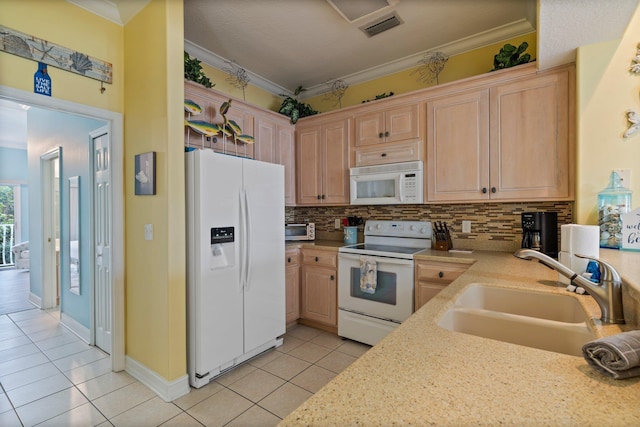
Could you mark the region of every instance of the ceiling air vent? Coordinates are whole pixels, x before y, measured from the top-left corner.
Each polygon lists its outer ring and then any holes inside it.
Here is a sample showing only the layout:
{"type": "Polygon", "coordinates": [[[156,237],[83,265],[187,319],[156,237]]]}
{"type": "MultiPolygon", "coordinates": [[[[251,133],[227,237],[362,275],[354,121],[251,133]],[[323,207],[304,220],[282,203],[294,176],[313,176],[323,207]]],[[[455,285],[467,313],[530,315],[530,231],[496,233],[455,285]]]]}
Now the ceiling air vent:
{"type": "Polygon", "coordinates": [[[359,28],[369,37],[379,34],[403,23],[403,22],[395,12],[391,13],[393,14],[386,15],[372,22],[360,27],[359,28]]]}

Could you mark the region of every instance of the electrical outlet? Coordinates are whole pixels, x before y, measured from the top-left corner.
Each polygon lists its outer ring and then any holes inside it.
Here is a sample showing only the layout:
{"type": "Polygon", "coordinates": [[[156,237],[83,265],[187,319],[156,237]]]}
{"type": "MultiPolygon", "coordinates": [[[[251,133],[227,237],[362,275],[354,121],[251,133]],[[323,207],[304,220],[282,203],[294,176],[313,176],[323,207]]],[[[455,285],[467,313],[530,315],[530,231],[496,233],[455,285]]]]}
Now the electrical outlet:
{"type": "Polygon", "coordinates": [[[341,220],[339,219],[335,219],[334,222],[334,229],[338,230],[339,228],[340,230],[341,220]]]}
{"type": "Polygon", "coordinates": [[[471,233],[471,221],[467,220],[463,220],[462,223],[462,233],[471,233]]]}
{"type": "Polygon", "coordinates": [[[620,177],[622,181],[622,186],[628,189],[631,188],[631,170],[629,169],[615,169],[612,171],[615,171],[620,177]]]}

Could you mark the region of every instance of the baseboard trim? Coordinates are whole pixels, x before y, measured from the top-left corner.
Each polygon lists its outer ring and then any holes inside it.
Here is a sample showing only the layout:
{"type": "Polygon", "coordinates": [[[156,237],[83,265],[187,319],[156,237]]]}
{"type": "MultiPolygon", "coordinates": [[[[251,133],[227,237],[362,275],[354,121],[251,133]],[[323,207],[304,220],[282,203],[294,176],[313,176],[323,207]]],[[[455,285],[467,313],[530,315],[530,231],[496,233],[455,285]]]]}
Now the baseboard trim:
{"type": "Polygon", "coordinates": [[[170,402],[190,392],[190,388],[187,374],[173,381],[168,381],[149,368],[129,356],[125,356],[125,371],[155,392],[161,398],[166,402],[170,402]]]}
{"type": "Polygon", "coordinates": [[[29,292],[28,299],[28,300],[38,308],[42,309],[42,302],[41,298],[36,295],[32,292],[29,292]]]}
{"type": "Polygon", "coordinates": [[[63,312],[60,317],[60,323],[76,335],[81,339],[87,343],[90,343],[90,330],[86,327],[68,315],[63,312]]]}

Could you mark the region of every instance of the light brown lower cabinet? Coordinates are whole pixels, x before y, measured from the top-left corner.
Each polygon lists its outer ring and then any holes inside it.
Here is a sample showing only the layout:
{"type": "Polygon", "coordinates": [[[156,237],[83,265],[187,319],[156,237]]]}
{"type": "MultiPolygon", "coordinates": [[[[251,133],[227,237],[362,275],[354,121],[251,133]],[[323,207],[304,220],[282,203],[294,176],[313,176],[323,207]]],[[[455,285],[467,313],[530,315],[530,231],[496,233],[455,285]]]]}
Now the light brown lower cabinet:
{"type": "Polygon", "coordinates": [[[285,296],[286,318],[286,325],[293,325],[300,317],[300,249],[288,249],[285,254],[285,283],[286,292],[285,296]]]}
{"type": "Polygon", "coordinates": [[[337,327],[337,252],[314,249],[301,249],[302,260],[301,277],[301,307],[300,317],[332,327],[337,327]]]}
{"type": "Polygon", "coordinates": [[[471,264],[428,261],[423,261],[419,260],[415,262],[415,291],[414,304],[415,310],[417,310],[468,269],[471,264]]]}

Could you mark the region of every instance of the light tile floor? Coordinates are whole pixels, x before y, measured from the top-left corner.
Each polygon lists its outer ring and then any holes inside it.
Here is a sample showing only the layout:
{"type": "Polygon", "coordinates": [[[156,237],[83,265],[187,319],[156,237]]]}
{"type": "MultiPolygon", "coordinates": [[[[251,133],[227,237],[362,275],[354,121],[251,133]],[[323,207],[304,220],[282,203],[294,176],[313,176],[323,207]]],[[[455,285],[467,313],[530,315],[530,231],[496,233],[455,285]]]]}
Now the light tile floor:
{"type": "Polygon", "coordinates": [[[269,351],[227,373],[205,386],[169,403],[165,402],[149,389],[125,372],[111,373],[109,355],[84,343],[58,323],[59,312],[30,309],[0,316],[0,426],[201,426],[267,426],[276,424],[366,351],[369,347],[320,330],[300,325],[288,330],[281,347],[269,351]]]}

